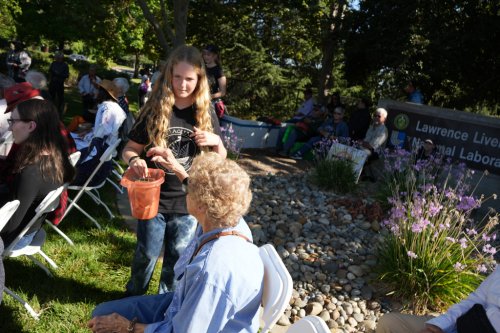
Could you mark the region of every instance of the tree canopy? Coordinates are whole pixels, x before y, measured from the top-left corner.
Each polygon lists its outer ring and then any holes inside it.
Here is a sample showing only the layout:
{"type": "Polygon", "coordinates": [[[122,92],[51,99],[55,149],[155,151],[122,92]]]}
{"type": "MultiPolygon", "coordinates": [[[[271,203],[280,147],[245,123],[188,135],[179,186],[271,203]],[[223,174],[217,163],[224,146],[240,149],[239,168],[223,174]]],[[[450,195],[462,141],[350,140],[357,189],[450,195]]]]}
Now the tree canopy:
{"type": "Polygon", "coordinates": [[[139,60],[141,55],[147,55],[154,60],[164,59],[175,46],[186,43],[201,47],[209,43],[217,44],[222,52],[223,67],[229,79],[229,100],[232,105],[254,115],[266,113],[276,115],[292,112],[300,100],[303,88],[310,85],[315,89],[319,100],[324,101],[328,93],[339,91],[343,96],[404,99],[403,87],[408,79],[417,80],[428,104],[480,112],[498,113],[500,89],[493,81],[500,73],[500,54],[495,50],[500,41],[500,5],[493,1],[445,0],[441,1],[369,0],[352,1],[342,0],[287,0],[279,1],[257,0],[126,0],[121,2],[109,0],[22,0],[12,1],[0,0],[0,12],[4,18],[0,24],[0,38],[17,38],[32,44],[47,42],[59,46],[76,41],[83,42],[88,52],[103,60],[117,58],[127,54],[139,60]]]}

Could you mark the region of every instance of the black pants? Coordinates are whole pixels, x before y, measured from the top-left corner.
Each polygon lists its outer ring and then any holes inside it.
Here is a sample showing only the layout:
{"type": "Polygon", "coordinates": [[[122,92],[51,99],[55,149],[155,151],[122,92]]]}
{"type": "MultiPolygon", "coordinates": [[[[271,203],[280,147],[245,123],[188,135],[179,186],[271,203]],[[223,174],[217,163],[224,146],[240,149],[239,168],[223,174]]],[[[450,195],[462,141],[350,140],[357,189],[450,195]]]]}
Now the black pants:
{"type": "Polygon", "coordinates": [[[64,81],[62,82],[55,81],[51,81],[49,87],[49,93],[51,97],[53,102],[57,108],[61,120],[64,110],[64,81]]]}
{"type": "Polygon", "coordinates": [[[93,97],[93,96],[89,94],[87,95],[82,96],[83,112],[83,118],[88,122],[93,124],[95,121],[95,113],[89,112],[90,109],[95,110],[96,106],[96,101],[93,97]]]}

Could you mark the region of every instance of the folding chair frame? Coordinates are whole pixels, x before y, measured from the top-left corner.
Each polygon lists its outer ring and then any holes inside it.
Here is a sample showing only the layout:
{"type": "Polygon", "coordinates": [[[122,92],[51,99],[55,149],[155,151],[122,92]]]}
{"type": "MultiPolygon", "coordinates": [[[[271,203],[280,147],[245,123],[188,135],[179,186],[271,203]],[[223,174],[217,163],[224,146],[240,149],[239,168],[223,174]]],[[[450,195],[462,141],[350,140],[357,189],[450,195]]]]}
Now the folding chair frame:
{"type": "MultiPolygon", "coordinates": [[[[47,275],[52,276],[50,270],[42,263],[33,257],[34,254],[40,254],[54,269],[58,268],[54,261],[53,261],[41,250],[46,238],[46,233],[42,228],[38,231],[33,240],[28,246],[18,250],[14,250],[15,246],[37,220],[41,218],[45,214],[53,211],[59,206],[59,198],[65,187],[64,185],[47,194],[46,196],[36,209],[36,214],[8,247],[4,251],[2,255],[3,258],[20,256],[25,255],[33,261],[37,265],[43,269],[47,275]]],[[[5,292],[13,297],[22,304],[35,319],[38,319],[39,314],[36,313],[30,305],[14,292],[7,288],[4,288],[5,292]]]]}

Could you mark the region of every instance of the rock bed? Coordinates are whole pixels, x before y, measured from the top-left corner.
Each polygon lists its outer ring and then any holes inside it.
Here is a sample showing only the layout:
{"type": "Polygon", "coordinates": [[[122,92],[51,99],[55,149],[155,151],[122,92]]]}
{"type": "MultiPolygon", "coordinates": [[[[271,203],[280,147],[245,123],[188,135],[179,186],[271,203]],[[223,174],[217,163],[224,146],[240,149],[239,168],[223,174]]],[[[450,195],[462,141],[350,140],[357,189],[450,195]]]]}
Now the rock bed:
{"type": "Polygon", "coordinates": [[[288,325],[309,314],[317,315],[324,319],[332,332],[370,332],[375,329],[376,323],[381,315],[381,306],[379,301],[375,299],[373,287],[368,283],[376,277],[372,270],[376,264],[375,247],[382,238],[379,223],[383,211],[373,199],[338,195],[334,193],[322,191],[306,180],[307,173],[292,175],[273,175],[252,177],[253,200],[250,211],[245,217],[252,231],[255,243],[260,246],[266,243],[273,243],[292,277],[294,288],[290,304],[277,324],[288,325]]]}

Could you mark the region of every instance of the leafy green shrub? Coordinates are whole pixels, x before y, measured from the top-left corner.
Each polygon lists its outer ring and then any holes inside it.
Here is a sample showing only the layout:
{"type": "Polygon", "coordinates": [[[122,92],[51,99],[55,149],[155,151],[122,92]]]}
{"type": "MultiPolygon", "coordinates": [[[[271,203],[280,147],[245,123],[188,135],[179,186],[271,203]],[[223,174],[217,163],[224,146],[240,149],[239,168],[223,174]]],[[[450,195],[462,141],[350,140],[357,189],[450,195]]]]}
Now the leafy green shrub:
{"type": "Polygon", "coordinates": [[[406,180],[394,179],[392,184],[392,196],[388,200],[392,206],[388,218],[381,223],[391,231],[381,244],[379,250],[379,268],[380,279],[392,287],[396,295],[408,299],[416,312],[423,312],[428,308],[443,309],[463,299],[479,285],[484,278],[482,274],[491,269],[495,262],[493,256],[497,250],[489,243],[496,239],[496,235],[491,233],[498,220],[498,214],[489,216],[479,223],[470,218],[472,212],[480,206],[484,198],[475,198],[471,192],[469,182],[472,172],[461,165],[454,167],[448,164],[441,167],[443,173],[441,177],[431,173],[426,174],[425,170],[435,169],[434,161],[419,161],[415,164],[410,157],[405,163],[398,166],[399,172],[392,172],[394,178],[406,174],[406,180]]]}
{"type": "Polygon", "coordinates": [[[312,181],[320,187],[329,190],[341,193],[347,193],[353,191],[356,186],[355,182],[356,178],[352,165],[352,162],[342,159],[324,159],[318,161],[311,175],[312,181]]]}

